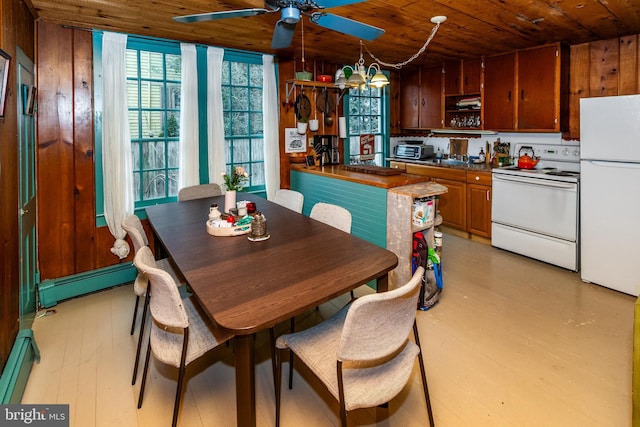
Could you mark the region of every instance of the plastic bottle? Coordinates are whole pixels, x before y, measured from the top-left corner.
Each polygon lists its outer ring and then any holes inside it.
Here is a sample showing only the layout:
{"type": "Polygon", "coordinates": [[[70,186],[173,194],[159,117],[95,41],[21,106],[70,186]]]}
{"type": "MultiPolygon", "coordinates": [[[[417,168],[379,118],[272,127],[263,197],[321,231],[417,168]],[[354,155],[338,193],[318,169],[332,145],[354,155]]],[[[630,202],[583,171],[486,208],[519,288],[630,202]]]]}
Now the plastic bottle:
{"type": "Polygon", "coordinates": [[[442,156],[442,152],[440,148],[438,147],[436,154],[436,158],[437,160],[441,160],[443,155],[442,156]]]}
{"type": "Polygon", "coordinates": [[[482,148],[481,147],[479,154],[479,159],[480,163],[484,163],[485,161],[485,154],[482,148]]]}

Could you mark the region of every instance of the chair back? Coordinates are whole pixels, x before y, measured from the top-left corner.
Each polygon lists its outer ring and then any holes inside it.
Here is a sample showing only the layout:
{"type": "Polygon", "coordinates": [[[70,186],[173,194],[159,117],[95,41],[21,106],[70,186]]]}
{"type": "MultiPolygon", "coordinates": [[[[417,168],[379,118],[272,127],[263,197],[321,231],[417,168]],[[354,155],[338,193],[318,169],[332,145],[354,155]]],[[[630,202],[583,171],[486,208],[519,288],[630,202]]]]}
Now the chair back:
{"type": "Polygon", "coordinates": [[[147,276],[151,284],[151,290],[150,309],[152,316],[156,322],[168,327],[185,328],[189,326],[188,317],[175,282],[169,273],[157,267],[151,250],[145,246],[138,251],[134,258],[134,265],[147,276]]]}
{"type": "Polygon", "coordinates": [[[420,288],[425,268],[419,267],[408,283],[396,289],[381,293],[366,295],[355,300],[350,307],[346,317],[337,353],[338,360],[346,361],[368,361],[380,359],[391,356],[405,345],[414,325],[420,288]]]}
{"type": "Polygon", "coordinates": [[[351,224],[352,220],[351,213],[346,209],[340,206],[321,202],[314,205],[310,213],[310,217],[347,233],[351,233],[351,224]]]}
{"type": "Polygon", "coordinates": [[[211,183],[205,184],[197,185],[181,188],[178,193],[178,201],[183,201],[218,196],[223,194],[221,188],[218,184],[211,183]]]}
{"type": "Polygon", "coordinates": [[[140,220],[136,215],[130,215],[126,218],[125,218],[121,225],[123,229],[127,232],[131,239],[134,247],[134,252],[137,253],[139,249],[145,246],[148,246],[148,239],[144,229],[140,220]]]}
{"type": "Polygon", "coordinates": [[[304,198],[303,194],[299,192],[293,190],[285,189],[278,189],[274,197],[273,202],[285,207],[296,212],[301,213],[303,208],[304,198]]]}

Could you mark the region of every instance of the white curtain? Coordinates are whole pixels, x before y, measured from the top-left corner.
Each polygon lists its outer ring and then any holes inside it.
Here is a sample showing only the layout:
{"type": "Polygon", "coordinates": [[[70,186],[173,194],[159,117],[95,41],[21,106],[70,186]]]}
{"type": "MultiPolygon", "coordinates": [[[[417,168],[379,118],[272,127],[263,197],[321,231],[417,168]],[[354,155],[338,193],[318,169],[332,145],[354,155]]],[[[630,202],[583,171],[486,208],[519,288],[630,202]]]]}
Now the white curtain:
{"type": "Polygon", "coordinates": [[[182,63],[181,74],[180,132],[179,143],[179,170],[178,189],[190,186],[200,184],[199,173],[199,162],[198,95],[197,55],[195,45],[181,43],[181,50],[182,63]]]}
{"type": "Polygon", "coordinates": [[[129,247],[125,239],[126,233],[121,226],[123,220],[134,212],[133,177],[131,145],[128,118],[125,58],[127,38],[126,34],[106,33],[103,34],[102,51],[104,100],[103,105],[103,169],[104,191],[104,213],[106,222],[111,233],[116,239],[110,251],[121,259],[126,257],[129,253],[129,247]]]}
{"type": "Polygon", "coordinates": [[[222,175],[226,169],[225,144],[222,91],[222,70],[224,50],[220,48],[208,47],[207,54],[207,105],[208,127],[208,156],[209,182],[220,184],[224,190],[222,175]]]}
{"type": "Polygon", "coordinates": [[[280,186],[279,123],[279,117],[278,98],[275,72],[274,59],[272,55],[263,55],[263,115],[264,137],[264,163],[266,194],[268,200],[272,200],[280,186]]]}

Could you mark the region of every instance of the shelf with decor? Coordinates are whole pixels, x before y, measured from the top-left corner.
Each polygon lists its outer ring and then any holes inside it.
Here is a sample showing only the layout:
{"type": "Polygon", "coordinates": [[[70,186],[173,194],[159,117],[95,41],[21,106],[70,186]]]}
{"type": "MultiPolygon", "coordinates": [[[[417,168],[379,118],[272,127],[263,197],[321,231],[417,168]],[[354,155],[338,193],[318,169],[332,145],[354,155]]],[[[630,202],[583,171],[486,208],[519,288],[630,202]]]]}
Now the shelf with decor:
{"type": "Polygon", "coordinates": [[[444,123],[445,127],[455,129],[483,129],[482,110],[481,93],[470,93],[462,95],[445,95],[445,114],[444,123]]]}

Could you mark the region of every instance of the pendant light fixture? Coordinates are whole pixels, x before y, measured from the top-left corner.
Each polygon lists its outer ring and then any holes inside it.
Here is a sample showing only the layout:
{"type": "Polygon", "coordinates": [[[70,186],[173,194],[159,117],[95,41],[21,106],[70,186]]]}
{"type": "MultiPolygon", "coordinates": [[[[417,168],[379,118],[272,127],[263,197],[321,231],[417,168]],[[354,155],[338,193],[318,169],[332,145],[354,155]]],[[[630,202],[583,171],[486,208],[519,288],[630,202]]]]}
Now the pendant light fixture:
{"type": "Polygon", "coordinates": [[[392,64],[384,62],[375,57],[363,44],[362,40],[360,40],[360,55],[359,59],[353,66],[347,65],[340,70],[334,84],[341,89],[347,88],[358,88],[363,89],[366,87],[381,88],[389,84],[389,80],[381,71],[380,65],[399,69],[411,62],[423,53],[435,35],[441,23],[446,22],[447,16],[433,16],[430,21],[436,25],[432,30],[427,40],[418,52],[404,62],[392,64]],[[363,57],[363,47],[375,62],[367,67],[363,57]]]}

